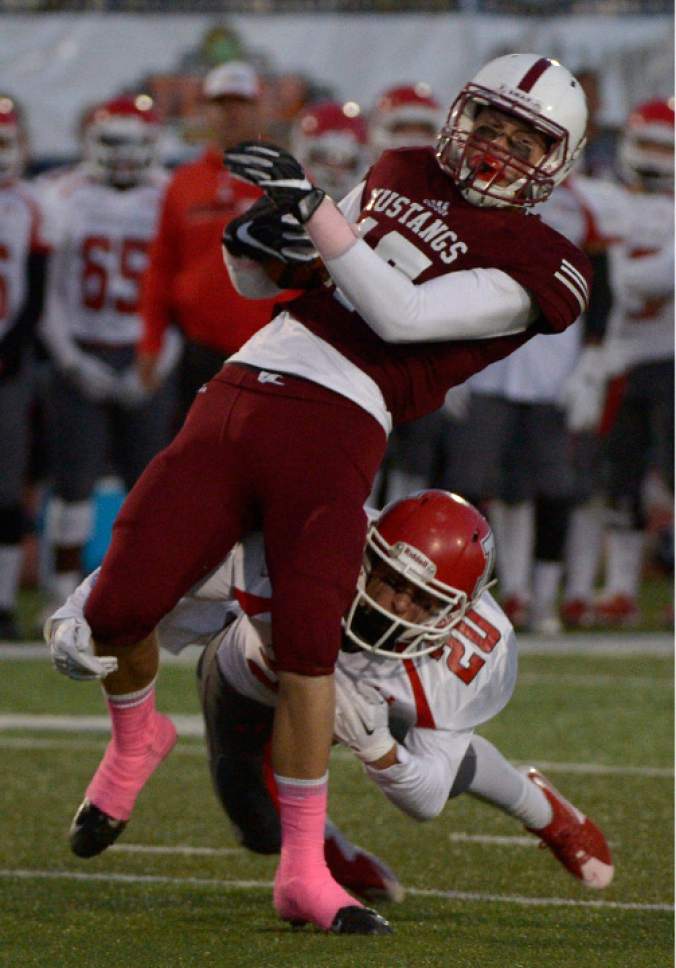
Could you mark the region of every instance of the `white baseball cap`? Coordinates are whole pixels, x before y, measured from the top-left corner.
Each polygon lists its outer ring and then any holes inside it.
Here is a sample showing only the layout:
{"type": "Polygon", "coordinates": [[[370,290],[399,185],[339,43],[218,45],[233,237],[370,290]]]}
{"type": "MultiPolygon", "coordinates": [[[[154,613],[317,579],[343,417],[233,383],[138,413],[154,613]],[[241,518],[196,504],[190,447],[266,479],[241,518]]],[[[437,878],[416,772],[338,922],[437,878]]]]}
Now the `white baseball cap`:
{"type": "Polygon", "coordinates": [[[239,97],[253,100],[258,98],[260,94],[260,86],[258,77],[254,69],[248,63],[240,61],[231,61],[213,68],[206,76],[203,83],[203,94],[205,98],[212,99],[228,96],[239,97]]]}

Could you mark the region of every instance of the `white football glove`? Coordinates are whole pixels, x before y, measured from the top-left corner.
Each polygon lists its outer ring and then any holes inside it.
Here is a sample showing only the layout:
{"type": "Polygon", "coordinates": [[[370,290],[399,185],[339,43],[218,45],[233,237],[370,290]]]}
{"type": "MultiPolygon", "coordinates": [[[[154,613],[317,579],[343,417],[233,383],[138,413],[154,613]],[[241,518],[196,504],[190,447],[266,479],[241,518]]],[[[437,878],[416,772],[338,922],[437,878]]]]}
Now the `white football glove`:
{"type": "Polygon", "coordinates": [[[60,620],[48,619],[45,624],[44,635],[50,650],[53,665],[57,671],[74,680],[83,681],[102,679],[116,671],[118,664],[117,658],[113,656],[96,656],[93,651],[91,630],[84,618],[68,618],[60,620]]]}
{"type": "Polygon", "coordinates": [[[603,344],[587,346],[582,351],[576,365],[564,386],[561,401],[566,410],[566,421],[568,429],[574,433],[594,431],[598,428],[605,404],[607,385],[610,379],[622,372],[624,364],[622,353],[616,342],[609,341],[603,344]]]}
{"type": "Polygon", "coordinates": [[[386,701],[374,687],[364,683],[354,681],[337,667],[335,673],[336,708],[335,713],[334,733],[338,740],[353,751],[359,759],[366,763],[375,762],[391,750],[395,743],[388,726],[388,706],[386,701]]]}

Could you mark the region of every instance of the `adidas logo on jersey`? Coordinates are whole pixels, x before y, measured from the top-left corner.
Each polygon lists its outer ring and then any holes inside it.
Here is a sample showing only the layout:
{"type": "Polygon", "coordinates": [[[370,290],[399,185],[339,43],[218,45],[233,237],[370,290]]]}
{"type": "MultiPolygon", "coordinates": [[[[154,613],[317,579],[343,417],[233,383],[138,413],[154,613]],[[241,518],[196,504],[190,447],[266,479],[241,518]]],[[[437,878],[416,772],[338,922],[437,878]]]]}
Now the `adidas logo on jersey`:
{"type": "Polygon", "coordinates": [[[449,200],[439,200],[429,199],[423,199],[423,203],[438,214],[445,217],[449,211],[449,200]]]}

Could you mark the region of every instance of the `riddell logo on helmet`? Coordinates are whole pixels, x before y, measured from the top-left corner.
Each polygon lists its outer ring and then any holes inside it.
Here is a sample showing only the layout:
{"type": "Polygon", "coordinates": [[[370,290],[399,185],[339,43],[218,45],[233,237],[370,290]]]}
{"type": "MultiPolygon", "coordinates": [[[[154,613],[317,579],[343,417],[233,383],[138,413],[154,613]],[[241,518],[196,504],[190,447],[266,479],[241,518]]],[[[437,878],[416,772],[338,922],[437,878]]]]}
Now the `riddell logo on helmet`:
{"type": "Polygon", "coordinates": [[[507,95],[514,100],[521,101],[532,110],[538,113],[542,111],[543,106],[541,101],[530,94],[519,89],[506,84],[500,84],[498,87],[499,92],[507,95]]]}
{"type": "Polygon", "coordinates": [[[403,542],[398,542],[393,547],[394,556],[397,561],[405,567],[409,567],[418,575],[427,579],[434,577],[436,570],[436,565],[422,553],[413,547],[403,542]]]}

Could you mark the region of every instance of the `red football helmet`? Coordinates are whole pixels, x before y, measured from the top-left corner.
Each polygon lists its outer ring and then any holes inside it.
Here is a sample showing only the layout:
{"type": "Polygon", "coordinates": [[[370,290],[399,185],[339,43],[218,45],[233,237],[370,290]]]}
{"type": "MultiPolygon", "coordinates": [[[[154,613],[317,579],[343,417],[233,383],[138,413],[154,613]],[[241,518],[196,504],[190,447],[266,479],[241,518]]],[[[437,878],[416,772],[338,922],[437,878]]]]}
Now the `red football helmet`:
{"type": "Polygon", "coordinates": [[[424,490],[387,506],[368,529],[364,560],[356,594],[344,622],[345,634],[351,642],[365,650],[379,655],[403,659],[427,654],[445,643],[451,630],[488,586],[494,562],[494,543],[492,531],[486,519],[470,504],[459,496],[443,490],[424,490]],[[411,586],[417,587],[430,604],[420,622],[405,621],[379,604],[368,591],[371,573],[384,564],[411,586]]]}
{"type": "Polygon", "coordinates": [[[83,124],[84,140],[84,161],[92,177],[118,188],[134,186],[141,181],[156,162],[159,134],[158,120],[153,110],[152,99],[145,94],[134,97],[120,97],[95,107],[88,114],[83,124]]]}
{"type": "Polygon", "coordinates": [[[338,202],[358,182],[368,166],[366,126],[359,107],[355,102],[340,103],[328,101],[309,106],[298,115],[291,130],[291,150],[314,182],[338,202]]]}
{"type": "Polygon", "coordinates": [[[402,85],[387,90],[379,97],[372,112],[369,124],[369,138],[374,155],[378,155],[387,150],[403,147],[429,146],[433,144],[438,134],[442,119],[441,109],[430,88],[426,83],[420,82],[413,85],[402,85]]]}
{"type": "Polygon", "coordinates": [[[630,114],[625,126],[619,147],[619,163],[622,176],[629,185],[639,187],[648,191],[673,192],[674,184],[674,98],[654,100],[638,105],[630,114]]]}
{"type": "Polygon", "coordinates": [[[23,166],[23,151],[19,118],[13,101],[8,97],[0,96],[0,184],[7,184],[19,177],[23,166]]]}

